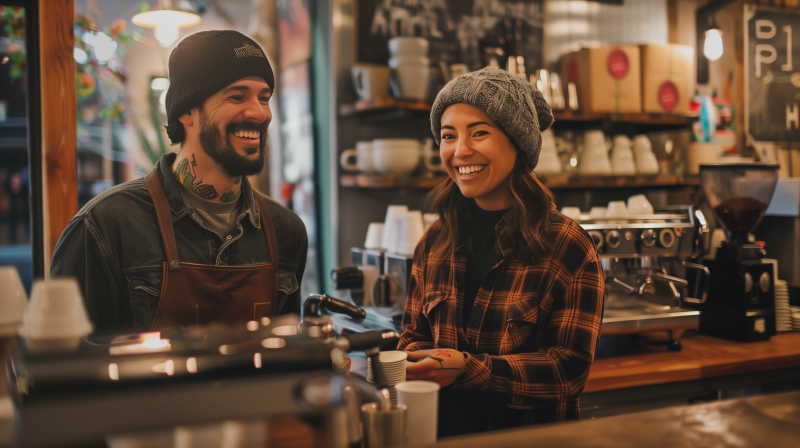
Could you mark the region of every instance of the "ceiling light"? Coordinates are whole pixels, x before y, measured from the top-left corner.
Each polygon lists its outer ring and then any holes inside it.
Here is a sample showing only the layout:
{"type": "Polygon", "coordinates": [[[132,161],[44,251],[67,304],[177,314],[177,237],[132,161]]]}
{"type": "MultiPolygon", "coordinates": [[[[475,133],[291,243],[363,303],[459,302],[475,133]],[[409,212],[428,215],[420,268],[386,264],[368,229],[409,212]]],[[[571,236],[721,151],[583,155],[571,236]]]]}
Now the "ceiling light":
{"type": "Polygon", "coordinates": [[[195,26],[199,24],[201,19],[196,13],[183,11],[176,7],[172,0],[159,0],[159,8],[137,14],[132,19],[133,24],[142,27],[155,29],[155,36],[161,46],[167,47],[174,43],[178,36],[178,29],[186,28],[195,26]]]}

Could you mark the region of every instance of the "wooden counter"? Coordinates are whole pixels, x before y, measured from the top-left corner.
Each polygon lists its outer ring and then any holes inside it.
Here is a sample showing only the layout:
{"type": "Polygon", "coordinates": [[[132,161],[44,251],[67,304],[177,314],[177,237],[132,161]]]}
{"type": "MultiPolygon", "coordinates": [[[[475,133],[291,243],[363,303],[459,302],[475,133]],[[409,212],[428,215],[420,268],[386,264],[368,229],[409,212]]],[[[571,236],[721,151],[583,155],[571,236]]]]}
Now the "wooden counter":
{"type": "Polygon", "coordinates": [[[679,352],[669,352],[663,347],[651,347],[632,354],[618,355],[611,350],[607,353],[599,349],[591,369],[584,393],[694,380],[701,380],[717,377],[800,367],[800,332],[779,333],[766,342],[740,343],[694,333],[687,333],[682,340],[683,350],[679,352]]]}

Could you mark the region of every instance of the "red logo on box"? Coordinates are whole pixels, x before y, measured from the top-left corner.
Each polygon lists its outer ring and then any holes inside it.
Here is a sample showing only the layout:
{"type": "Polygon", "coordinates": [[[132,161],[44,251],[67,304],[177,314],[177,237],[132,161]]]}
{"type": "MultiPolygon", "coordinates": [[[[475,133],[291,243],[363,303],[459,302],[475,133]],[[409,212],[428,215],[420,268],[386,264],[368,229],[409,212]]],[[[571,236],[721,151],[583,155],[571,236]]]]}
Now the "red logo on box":
{"type": "Polygon", "coordinates": [[[662,108],[668,111],[672,111],[678,105],[679,99],[679,93],[675,84],[670,81],[666,81],[659,87],[658,96],[658,100],[662,108]]]}
{"type": "Polygon", "coordinates": [[[568,74],[569,78],[568,81],[577,82],[579,77],[579,65],[577,61],[578,60],[573,59],[569,62],[568,67],[568,74]]]}
{"type": "Polygon", "coordinates": [[[624,77],[629,72],[629,62],[626,54],[621,50],[617,49],[617,50],[612,51],[608,58],[607,65],[608,70],[612,77],[619,79],[624,77]]]}

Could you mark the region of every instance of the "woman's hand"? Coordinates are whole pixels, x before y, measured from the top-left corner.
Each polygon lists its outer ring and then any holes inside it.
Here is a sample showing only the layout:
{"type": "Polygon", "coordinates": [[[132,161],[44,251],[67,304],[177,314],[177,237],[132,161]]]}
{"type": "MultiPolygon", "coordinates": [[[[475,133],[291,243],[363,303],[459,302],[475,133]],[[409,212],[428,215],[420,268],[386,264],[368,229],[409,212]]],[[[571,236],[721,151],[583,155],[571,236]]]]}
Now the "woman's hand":
{"type": "Polygon", "coordinates": [[[465,366],[465,357],[464,353],[456,350],[448,349],[434,349],[430,350],[425,350],[411,351],[407,352],[410,363],[407,368],[407,380],[423,380],[436,382],[441,386],[446,386],[454,383],[465,366]]]}

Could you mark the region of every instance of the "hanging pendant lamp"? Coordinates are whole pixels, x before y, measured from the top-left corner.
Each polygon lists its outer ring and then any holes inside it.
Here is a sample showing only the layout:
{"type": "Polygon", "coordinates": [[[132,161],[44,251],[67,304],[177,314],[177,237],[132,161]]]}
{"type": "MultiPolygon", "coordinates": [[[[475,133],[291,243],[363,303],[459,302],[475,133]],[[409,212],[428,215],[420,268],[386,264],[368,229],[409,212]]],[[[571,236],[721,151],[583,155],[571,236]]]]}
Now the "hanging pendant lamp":
{"type": "Polygon", "coordinates": [[[156,39],[162,47],[169,47],[178,38],[178,29],[193,27],[199,24],[201,19],[199,15],[181,10],[174,4],[173,0],[159,0],[159,8],[137,14],[132,19],[133,24],[141,27],[155,29],[155,35],[156,39]]]}

